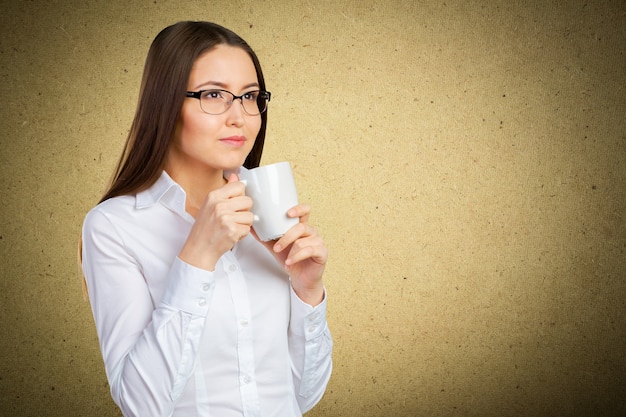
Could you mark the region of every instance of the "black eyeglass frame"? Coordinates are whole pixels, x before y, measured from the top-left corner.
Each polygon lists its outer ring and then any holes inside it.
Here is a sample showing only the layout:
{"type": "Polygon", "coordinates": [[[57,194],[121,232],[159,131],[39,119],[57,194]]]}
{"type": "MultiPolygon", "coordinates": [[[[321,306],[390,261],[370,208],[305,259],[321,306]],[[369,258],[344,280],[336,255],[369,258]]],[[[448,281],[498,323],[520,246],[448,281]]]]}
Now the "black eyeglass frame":
{"type": "Polygon", "coordinates": [[[195,98],[199,100],[200,104],[201,110],[207,114],[215,115],[219,115],[224,113],[229,110],[232,105],[236,99],[239,99],[243,109],[245,113],[251,116],[255,116],[264,113],[267,109],[267,104],[271,99],[271,92],[262,90],[255,90],[246,92],[238,96],[227,90],[221,89],[209,89],[205,90],[200,90],[196,92],[186,91],[186,97],[191,98],[195,98]],[[206,92],[224,92],[234,96],[230,102],[223,112],[219,113],[209,113],[204,110],[201,105],[202,101],[202,94],[206,92]],[[266,106],[263,110],[256,114],[251,114],[248,112],[243,104],[243,97],[252,93],[258,93],[257,102],[259,98],[264,98],[266,102],[266,106]]]}

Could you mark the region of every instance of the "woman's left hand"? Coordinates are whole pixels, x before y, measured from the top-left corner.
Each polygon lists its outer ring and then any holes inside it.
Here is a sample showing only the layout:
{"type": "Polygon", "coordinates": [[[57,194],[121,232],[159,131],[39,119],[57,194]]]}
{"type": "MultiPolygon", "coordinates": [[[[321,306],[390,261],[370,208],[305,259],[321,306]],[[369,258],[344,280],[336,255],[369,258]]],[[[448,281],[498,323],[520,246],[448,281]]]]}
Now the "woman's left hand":
{"type": "MultiPolygon", "coordinates": [[[[291,278],[291,285],[298,296],[306,303],[316,307],[324,298],[324,289],[322,278],[328,255],[327,249],[322,239],[315,229],[308,222],[311,207],[302,203],[290,209],[287,214],[289,217],[301,219],[299,223],[291,228],[278,241],[261,242],[275,257],[283,266],[291,278]]],[[[258,239],[258,236],[254,232],[254,236],[258,239]]]]}

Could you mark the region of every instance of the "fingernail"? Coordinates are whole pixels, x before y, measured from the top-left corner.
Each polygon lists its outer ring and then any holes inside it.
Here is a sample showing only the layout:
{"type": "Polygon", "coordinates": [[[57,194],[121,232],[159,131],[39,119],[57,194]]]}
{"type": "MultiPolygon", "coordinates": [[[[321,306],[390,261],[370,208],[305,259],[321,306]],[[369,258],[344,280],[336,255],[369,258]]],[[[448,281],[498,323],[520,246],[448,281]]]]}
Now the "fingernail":
{"type": "Polygon", "coordinates": [[[280,252],[282,250],[282,246],[280,244],[276,244],[274,247],[274,251],[276,252],[280,252]]]}

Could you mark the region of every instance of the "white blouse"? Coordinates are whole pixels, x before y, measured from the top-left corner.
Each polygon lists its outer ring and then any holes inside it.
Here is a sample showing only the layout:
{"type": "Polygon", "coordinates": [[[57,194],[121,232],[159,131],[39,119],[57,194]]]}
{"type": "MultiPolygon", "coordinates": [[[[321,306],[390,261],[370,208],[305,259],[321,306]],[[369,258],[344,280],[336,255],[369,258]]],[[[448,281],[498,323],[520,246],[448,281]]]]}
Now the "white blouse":
{"type": "Polygon", "coordinates": [[[288,276],[267,250],[250,235],[222,256],[213,272],[198,269],[176,258],[186,240],[195,219],[185,211],[185,191],[164,172],[152,187],[135,195],[112,198],[100,204],[87,214],[83,228],[83,268],[112,397],[125,416],[165,416],[270,417],[301,416],[321,399],[331,374],[332,339],[326,322],[326,299],[314,308],[300,300],[291,287],[288,276]]]}

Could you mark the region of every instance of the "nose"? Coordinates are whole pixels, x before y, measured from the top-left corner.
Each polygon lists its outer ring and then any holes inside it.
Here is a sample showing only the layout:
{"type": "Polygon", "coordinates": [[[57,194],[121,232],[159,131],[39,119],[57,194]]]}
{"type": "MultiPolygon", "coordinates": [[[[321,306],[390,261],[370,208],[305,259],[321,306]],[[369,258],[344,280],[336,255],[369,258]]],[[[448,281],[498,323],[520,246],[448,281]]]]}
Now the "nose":
{"type": "Polygon", "coordinates": [[[243,105],[241,98],[235,98],[226,112],[227,114],[227,123],[230,125],[239,126],[243,125],[245,121],[243,105]],[[238,99],[239,103],[235,103],[238,99]]]}

